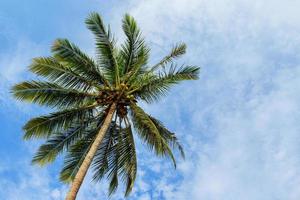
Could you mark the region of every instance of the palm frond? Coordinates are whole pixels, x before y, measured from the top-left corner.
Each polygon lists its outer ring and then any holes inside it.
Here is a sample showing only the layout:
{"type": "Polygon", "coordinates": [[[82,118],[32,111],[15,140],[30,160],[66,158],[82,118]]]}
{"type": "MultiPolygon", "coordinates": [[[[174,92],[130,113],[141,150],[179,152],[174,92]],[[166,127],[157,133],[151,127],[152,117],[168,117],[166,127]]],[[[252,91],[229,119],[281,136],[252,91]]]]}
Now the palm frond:
{"type": "Polygon", "coordinates": [[[69,150],[64,160],[63,168],[60,173],[60,180],[66,183],[68,183],[72,181],[77,173],[90,148],[99,130],[102,123],[102,121],[100,122],[99,120],[97,128],[94,129],[89,131],[86,135],[87,136],[77,141],[75,144],[71,145],[69,150]]]}
{"type": "Polygon", "coordinates": [[[155,125],[157,128],[162,137],[163,137],[171,147],[176,148],[178,149],[183,159],[184,157],[185,159],[185,154],[182,146],[179,142],[177,138],[174,133],[170,132],[160,121],[149,115],[148,116],[155,125]]]}
{"type": "Polygon", "coordinates": [[[73,107],[77,106],[81,106],[94,101],[97,95],[87,92],[80,91],[72,89],[65,88],[57,84],[48,82],[28,81],[16,85],[11,89],[16,99],[29,102],[47,106],[63,108],[73,107]]]}
{"type": "Polygon", "coordinates": [[[100,66],[105,72],[106,77],[107,77],[115,84],[120,84],[119,71],[118,67],[114,53],[114,42],[112,38],[111,34],[109,30],[107,31],[105,27],[99,14],[97,13],[91,13],[87,19],[86,20],[86,24],[89,30],[91,30],[94,35],[95,35],[97,51],[98,61],[100,66]]]}
{"type": "Polygon", "coordinates": [[[111,151],[108,158],[108,162],[110,171],[109,171],[107,176],[110,180],[109,195],[110,195],[116,191],[118,184],[118,177],[121,176],[122,180],[125,184],[126,188],[125,196],[128,196],[132,189],[135,180],[136,174],[136,158],[134,144],[132,136],[131,127],[124,128],[119,128],[119,132],[116,139],[116,142],[111,151]]]}
{"type": "Polygon", "coordinates": [[[68,151],[69,147],[79,140],[83,138],[90,131],[94,129],[97,124],[98,120],[102,121],[104,116],[103,113],[96,117],[88,118],[78,122],[72,124],[72,126],[65,131],[53,134],[51,136],[49,139],[47,139],[46,143],[40,146],[32,161],[32,163],[41,165],[42,166],[49,163],[53,162],[56,158],[58,154],[63,152],[64,151],[68,151]]]}
{"type": "Polygon", "coordinates": [[[116,144],[116,139],[118,132],[117,134],[116,123],[114,122],[112,122],[104,137],[102,142],[99,147],[94,158],[92,166],[94,170],[93,180],[98,181],[99,181],[102,179],[109,169],[108,163],[109,164],[108,158],[111,153],[112,147],[113,149],[115,142],[116,144]]]}
{"type": "Polygon", "coordinates": [[[38,58],[34,58],[32,63],[30,66],[30,70],[36,74],[47,78],[51,81],[53,81],[58,84],[64,87],[76,89],[85,91],[91,89],[89,88],[98,87],[100,86],[94,81],[90,81],[71,69],[70,67],[65,66],[54,58],[52,57],[40,57],[38,58]]]}
{"type": "Polygon", "coordinates": [[[122,130],[123,135],[123,142],[120,148],[120,152],[119,165],[123,167],[121,169],[122,179],[125,184],[126,188],[125,192],[125,196],[128,196],[132,190],[136,178],[137,168],[137,162],[135,146],[133,135],[132,131],[131,126],[129,126],[122,130]]]}
{"type": "Polygon", "coordinates": [[[73,180],[79,169],[92,144],[93,137],[89,139],[81,140],[76,143],[77,144],[72,145],[70,150],[65,157],[63,168],[60,173],[60,180],[65,183],[69,183],[73,180]]]}
{"type": "Polygon", "coordinates": [[[53,133],[68,129],[72,124],[72,123],[76,122],[92,117],[94,113],[93,112],[95,108],[97,105],[93,104],[93,105],[84,106],[82,107],[64,110],[47,115],[34,118],[28,121],[23,128],[25,132],[24,137],[24,139],[39,138],[47,138],[53,133]]]}
{"type": "Polygon", "coordinates": [[[125,196],[128,196],[132,189],[136,176],[137,165],[135,148],[134,143],[131,127],[122,128],[118,126],[114,121],[111,125],[96,154],[92,164],[94,173],[93,178],[96,181],[100,181],[106,174],[109,181],[110,179],[109,195],[115,192],[119,183],[119,175],[122,179],[126,187],[125,196]]]}
{"type": "Polygon", "coordinates": [[[33,164],[38,164],[41,166],[43,166],[54,161],[59,153],[62,153],[63,150],[65,145],[68,145],[69,141],[69,140],[73,140],[76,139],[77,134],[81,131],[81,127],[77,127],[72,133],[70,130],[70,134],[66,135],[62,134],[54,134],[47,140],[45,144],[41,145],[36,153],[33,158],[32,161],[33,164]]]}
{"type": "Polygon", "coordinates": [[[107,175],[108,173],[107,177],[109,180],[109,196],[113,194],[116,190],[118,186],[118,179],[119,163],[119,158],[120,156],[119,151],[121,140],[120,142],[120,137],[117,136],[116,139],[115,143],[111,149],[110,147],[110,151],[108,155],[109,156],[108,161],[108,166],[109,164],[107,175]]]}
{"type": "Polygon", "coordinates": [[[131,76],[135,74],[139,71],[141,67],[147,63],[149,55],[149,49],[146,47],[145,42],[141,35],[141,33],[133,17],[132,17],[127,14],[124,16],[122,28],[126,36],[126,40],[124,45],[122,45],[121,55],[125,61],[125,64],[123,72],[124,74],[128,73],[125,79],[127,79],[131,76]]]}
{"type": "Polygon", "coordinates": [[[138,98],[140,98],[145,101],[149,103],[153,102],[159,99],[160,97],[165,95],[168,91],[172,85],[177,84],[181,81],[188,80],[194,80],[198,79],[199,69],[201,69],[195,66],[183,66],[178,69],[177,68],[177,67],[173,65],[167,71],[166,69],[162,72],[160,72],[157,76],[149,74],[148,73],[149,78],[144,78],[143,76],[139,79],[136,80],[135,87],[131,93],[138,98]]]}
{"type": "Polygon", "coordinates": [[[99,68],[93,60],[79,49],[77,46],[66,39],[57,39],[54,43],[52,47],[52,51],[54,55],[54,57],[69,66],[72,70],[91,82],[93,82],[97,81],[98,84],[107,84],[107,80],[106,79],[99,68]]]}
{"type": "MultiPolygon", "coordinates": [[[[115,168],[117,169],[112,172],[114,172],[113,175],[110,180],[109,187],[109,196],[113,194],[116,190],[118,186],[119,181],[118,180],[117,168],[115,168]]],[[[115,160],[117,163],[117,158],[115,160]]],[[[115,165],[117,166],[117,164],[115,165]]]]}
{"type": "Polygon", "coordinates": [[[160,67],[165,65],[177,58],[185,54],[186,52],[186,44],[182,43],[175,45],[172,49],[170,53],[166,56],[159,62],[152,67],[151,68],[150,70],[151,72],[156,70],[160,67]]]}
{"type": "Polygon", "coordinates": [[[160,156],[169,156],[172,160],[175,168],[176,166],[176,162],[172,152],[169,146],[166,141],[161,135],[159,131],[155,125],[149,117],[143,110],[143,109],[138,106],[134,103],[130,104],[131,116],[134,127],[136,131],[143,141],[146,142],[147,146],[152,150],[154,150],[155,153],[160,156]]]}

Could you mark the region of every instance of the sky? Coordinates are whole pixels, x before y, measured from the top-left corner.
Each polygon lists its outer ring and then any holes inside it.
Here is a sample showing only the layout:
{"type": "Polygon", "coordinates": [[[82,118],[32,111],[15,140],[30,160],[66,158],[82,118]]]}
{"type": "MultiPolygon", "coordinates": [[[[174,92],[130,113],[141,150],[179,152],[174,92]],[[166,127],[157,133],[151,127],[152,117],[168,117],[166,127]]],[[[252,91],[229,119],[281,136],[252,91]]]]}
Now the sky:
{"type": "MultiPolygon", "coordinates": [[[[176,132],[185,149],[186,160],[178,159],[178,168],[174,171],[171,161],[157,158],[138,141],[138,175],[135,187],[129,199],[137,200],[183,200],[187,199],[198,200],[300,200],[300,25],[299,0],[282,1],[278,0],[142,0],[91,0],[63,1],[29,0],[25,1],[11,0],[7,1],[1,0],[0,5],[0,128],[0,199],[7,200],[60,200],[64,199],[68,186],[59,182],[58,175],[63,162],[61,158],[52,165],[43,168],[29,164],[41,141],[22,141],[22,126],[29,118],[50,112],[48,109],[16,101],[11,97],[10,88],[16,83],[34,77],[26,70],[32,58],[50,55],[50,47],[55,38],[68,38],[82,48],[90,55],[94,55],[93,37],[85,27],[84,20],[90,12],[95,11],[101,14],[106,24],[110,25],[119,43],[125,39],[121,29],[121,19],[126,12],[135,17],[152,51],[150,63],[155,63],[178,42],[185,42],[188,47],[186,55],[177,62],[201,66],[200,80],[187,82],[173,88],[166,97],[157,103],[149,105],[142,104],[143,108],[159,119],[170,129],[176,132]]],[[[79,200],[92,199],[107,199],[107,185],[105,181],[95,184],[88,175],[78,196],[79,200]]],[[[109,199],[123,200],[123,187],[109,199]]]]}

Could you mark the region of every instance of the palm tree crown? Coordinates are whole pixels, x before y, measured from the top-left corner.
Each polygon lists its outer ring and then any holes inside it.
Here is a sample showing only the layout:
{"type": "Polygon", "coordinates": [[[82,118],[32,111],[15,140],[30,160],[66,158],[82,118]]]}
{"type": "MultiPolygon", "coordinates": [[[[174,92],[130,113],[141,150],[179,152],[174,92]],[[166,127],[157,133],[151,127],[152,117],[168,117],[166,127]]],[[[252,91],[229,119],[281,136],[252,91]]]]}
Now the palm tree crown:
{"type": "Polygon", "coordinates": [[[125,42],[118,48],[109,29],[105,27],[100,16],[96,13],[92,13],[86,20],[87,27],[95,35],[96,51],[96,56],[94,60],[81,51],[77,46],[65,39],[57,39],[52,46],[52,56],[35,58],[29,68],[32,72],[49,80],[46,81],[28,81],[15,85],[12,90],[15,97],[20,100],[31,102],[57,109],[57,111],[44,116],[31,119],[24,127],[24,139],[30,139],[37,138],[46,139],[45,143],[41,145],[33,159],[33,163],[43,165],[53,162],[59,154],[64,153],[64,165],[59,178],[65,182],[72,182],[88,152],[111,106],[115,105],[113,117],[105,134],[92,160],[93,178],[97,181],[106,176],[110,182],[109,193],[113,193],[116,189],[120,179],[126,186],[125,196],[129,194],[136,178],[137,162],[132,126],[136,133],[157,155],[170,157],[176,167],[175,160],[170,148],[177,148],[184,157],[183,150],[175,135],[170,131],[158,120],[146,113],[142,108],[137,105],[138,100],[150,103],[157,101],[160,97],[164,96],[171,86],[185,80],[194,80],[198,78],[199,67],[193,66],[176,66],[173,61],[185,53],[186,44],[179,44],[174,47],[169,54],[154,66],[148,66],[149,50],[134,19],[126,14],[122,22],[122,27],[126,36],[125,42]]]}

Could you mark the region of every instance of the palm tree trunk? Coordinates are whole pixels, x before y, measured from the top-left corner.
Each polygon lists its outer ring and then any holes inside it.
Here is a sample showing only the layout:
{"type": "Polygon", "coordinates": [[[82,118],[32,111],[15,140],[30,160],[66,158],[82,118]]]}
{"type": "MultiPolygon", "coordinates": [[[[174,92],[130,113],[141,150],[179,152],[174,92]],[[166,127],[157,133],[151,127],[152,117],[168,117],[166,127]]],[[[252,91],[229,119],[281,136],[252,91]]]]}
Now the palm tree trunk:
{"type": "Polygon", "coordinates": [[[93,159],[99,146],[101,143],[110,124],[112,120],[113,115],[116,109],[116,105],[117,104],[113,103],[110,108],[104,121],[102,126],[99,131],[91,147],[79,169],[73,181],[70,189],[67,195],[66,200],[75,200],[78,192],[86,174],[93,159]]]}

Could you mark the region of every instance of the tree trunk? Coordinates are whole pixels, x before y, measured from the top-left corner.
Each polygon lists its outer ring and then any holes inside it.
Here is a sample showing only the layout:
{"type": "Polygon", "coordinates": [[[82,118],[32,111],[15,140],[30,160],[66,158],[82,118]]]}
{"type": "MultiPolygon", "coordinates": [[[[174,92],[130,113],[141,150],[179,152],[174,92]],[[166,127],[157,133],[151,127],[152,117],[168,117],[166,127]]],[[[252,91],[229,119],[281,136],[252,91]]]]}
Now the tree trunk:
{"type": "Polygon", "coordinates": [[[116,109],[116,105],[117,104],[113,103],[110,108],[104,121],[91,147],[79,169],[73,181],[70,189],[67,195],[66,200],[75,200],[78,192],[86,174],[93,159],[99,146],[101,143],[110,124],[112,120],[113,115],[116,109]]]}

